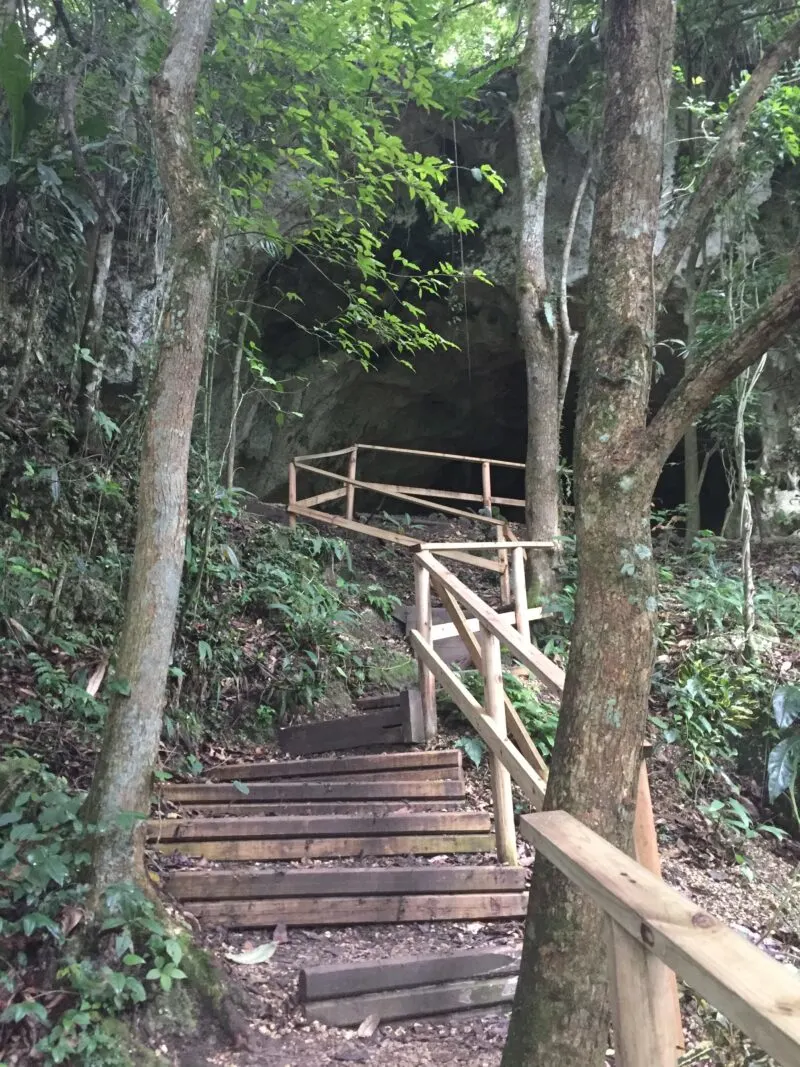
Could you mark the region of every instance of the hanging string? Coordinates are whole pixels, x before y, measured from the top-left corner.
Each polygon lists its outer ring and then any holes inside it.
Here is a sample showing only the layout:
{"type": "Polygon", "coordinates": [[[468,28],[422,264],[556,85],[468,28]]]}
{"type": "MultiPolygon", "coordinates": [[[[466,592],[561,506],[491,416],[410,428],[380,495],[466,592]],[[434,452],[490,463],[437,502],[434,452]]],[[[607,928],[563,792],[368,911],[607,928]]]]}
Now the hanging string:
{"type": "MultiPolygon", "coordinates": [[[[460,261],[462,279],[465,340],[465,349],[467,360],[468,380],[471,385],[471,360],[470,337],[468,313],[467,286],[465,266],[464,241],[463,231],[459,231],[460,261]]],[[[452,122],[453,141],[454,145],[457,204],[460,209],[461,206],[460,181],[459,172],[460,168],[459,153],[455,117],[452,122]]]]}

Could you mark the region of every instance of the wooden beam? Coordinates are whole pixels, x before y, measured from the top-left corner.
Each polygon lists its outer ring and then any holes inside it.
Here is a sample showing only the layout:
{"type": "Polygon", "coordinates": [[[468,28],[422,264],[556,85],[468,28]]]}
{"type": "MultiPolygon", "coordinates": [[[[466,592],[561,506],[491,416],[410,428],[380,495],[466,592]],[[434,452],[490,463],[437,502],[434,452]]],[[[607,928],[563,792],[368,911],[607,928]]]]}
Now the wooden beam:
{"type": "Polygon", "coordinates": [[[347,488],[339,488],[334,490],[330,490],[313,496],[296,501],[297,504],[309,508],[331,501],[340,499],[346,496],[347,488]]]}
{"type": "Polygon", "coordinates": [[[613,1016],[614,1046],[614,1060],[616,1067],[676,1067],[679,1052],[675,1042],[674,1022],[669,1001],[663,998],[664,988],[661,972],[665,965],[649,952],[639,939],[632,937],[613,920],[607,919],[607,928],[609,981],[613,1016]]]}
{"type": "Polygon", "coordinates": [[[366,896],[459,893],[512,892],[522,893],[525,889],[526,873],[522,868],[487,866],[424,865],[409,867],[345,867],[246,869],[230,870],[177,870],[169,873],[167,885],[169,891],[177,900],[253,899],[319,896],[366,896]]]}
{"type": "Polygon", "coordinates": [[[542,807],[545,791],[545,784],[530,764],[510,742],[499,734],[493,720],[486,715],[480,705],[433,649],[425,643],[418,631],[412,629],[410,638],[417,655],[425,659],[432,672],[491,751],[508,769],[514,782],[536,808],[542,807]]]}
{"type": "Polygon", "coordinates": [[[288,468],[288,499],[287,510],[289,517],[289,527],[293,529],[296,525],[296,519],[292,509],[296,506],[297,498],[297,471],[295,463],[290,461],[288,468]]]}
{"type": "Polygon", "coordinates": [[[531,634],[529,622],[526,577],[525,573],[524,550],[520,545],[511,551],[511,582],[513,595],[515,626],[521,637],[527,642],[531,643],[531,634]]]}
{"type": "MultiPolygon", "coordinates": [[[[529,734],[508,695],[504,691],[504,703],[508,733],[513,739],[523,756],[540,777],[543,792],[548,773],[547,765],[529,734]]],[[[477,639],[471,632],[471,622],[466,619],[459,605],[446,586],[438,579],[432,579],[437,594],[448,611],[476,669],[482,672],[482,653],[477,639]]]]}
{"type": "Polygon", "coordinates": [[[388,835],[380,836],[336,837],[317,839],[249,839],[200,841],[184,840],[154,845],[161,852],[170,853],[174,852],[221,861],[280,861],[345,857],[421,855],[439,855],[455,853],[492,853],[495,838],[489,833],[388,835]]]}
{"type": "Polygon", "coordinates": [[[523,836],[534,844],[539,853],[594,899],[595,903],[630,935],[670,966],[677,974],[752,1039],[755,1044],[786,1067],[795,1067],[800,1061],[800,978],[689,900],[565,812],[547,812],[522,818],[523,836]]]}
{"type": "Polygon", "coordinates": [[[336,999],[313,1001],[306,1005],[306,1018],[331,1026],[356,1027],[371,1014],[385,1021],[482,1008],[513,1001],[517,980],[515,975],[495,978],[471,979],[336,999]]]}
{"type": "Polygon", "coordinates": [[[381,773],[391,777],[394,771],[422,770],[434,777],[458,777],[462,764],[462,753],[460,749],[371,754],[352,756],[326,757],[297,760],[280,760],[231,764],[208,769],[207,776],[213,781],[256,780],[292,778],[317,779],[321,777],[359,775],[369,772],[381,773]]]}
{"type": "Polygon", "coordinates": [[[298,985],[300,1003],[336,997],[351,997],[359,994],[372,993],[461,980],[507,976],[519,973],[520,950],[484,950],[464,951],[446,955],[410,956],[398,956],[377,960],[362,960],[301,968],[298,985]]]}
{"type": "Polygon", "coordinates": [[[481,462],[482,488],[482,504],[487,513],[491,515],[492,509],[491,463],[488,461],[481,462]]]}
{"type": "Polygon", "coordinates": [[[352,480],[352,483],[347,485],[346,490],[346,518],[350,520],[354,519],[355,489],[354,481],[357,473],[357,463],[358,447],[357,445],[352,448],[348,463],[348,478],[352,480]]]}
{"type": "Polygon", "coordinates": [[[475,593],[462,582],[429,552],[421,551],[414,557],[447,587],[452,594],[463,604],[510,650],[511,654],[532,671],[543,683],[560,696],[563,692],[565,672],[546,657],[534,646],[527,642],[475,593]]]}
{"type": "MultiPolygon", "coordinates": [[[[429,572],[414,562],[415,610],[418,629],[425,640],[429,640],[432,626],[432,610],[430,580],[429,572]]],[[[423,660],[418,660],[419,691],[421,695],[422,711],[426,737],[431,740],[437,735],[438,727],[434,676],[423,660]]]]}
{"type": "Polygon", "coordinates": [[[311,460],[329,458],[333,458],[350,454],[353,448],[358,446],[351,445],[346,447],[336,450],[321,453],[305,455],[295,457],[295,462],[306,462],[311,460]]]}
{"type": "MultiPolygon", "coordinates": [[[[300,504],[293,504],[287,509],[292,517],[297,516],[316,522],[334,526],[408,548],[416,549],[419,544],[418,540],[405,535],[354,520],[305,507],[300,504]]],[[[480,557],[457,551],[439,553],[443,556],[484,569],[499,572],[501,568],[497,561],[484,559],[480,557]]]]}
{"type": "Polygon", "coordinates": [[[148,840],[160,841],[259,839],[350,837],[365,835],[422,834],[444,832],[464,833],[469,832],[489,833],[492,822],[488,814],[460,811],[447,813],[427,812],[400,813],[375,816],[366,815],[323,815],[272,817],[243,816],[228,818],[200,818],[149,820],[147,824],[148,840]]]}
{"type": "MultiPolygon", "coordinates": [[[[451,622],[446,622],[432,625],[431,637],[434,642],[447,639],[461,635],[456,625],[451,622]]],[[[549,613],[545,613],[541,607],[527,608],[527,619],[532,620],[537,620],[545,617],[549,617],[549,613]]],[[[466,620],[468,629],[473,633],[477,633],[481,627],[478,619],[471,618],[466,620]]],[[[515,621],[515,612],[499,612],[500,618],[508,622],[515,621]]]]}
{"type": "Polygon", "coordinates": [[[420,781],[404,781],[384,780],[373,782],[339,781],[334,778],[328,781],[257,782],[248,786],[246,795],[234,785],[224,784],[164,785],[160,792],[165,799],[180,803],[201,802],[260,801],[264,802],[303,801],[410,799],[464,799],[463,783],[457,779],[427,779],[420,781]]]}
{"type": "MultiPolygon", "coordinates": [[[[502,863],[514,865],[518,862],[511,779],[508,769],[497,755],[491,754],[490,764],[492,797],[498,860],[502,863]]],[[[484,691],[484,706],[486,715],[492,720],[498,737],[505,740],[507,736],[500,643],[498,639],[483,628],[481,633],[484,691]]]]}
{"type": "Polygon", "coordinates": [[[335,720],[307,722],[279,729],[277,733],[277,742],[281,749],[292,755],[303,755],[311,753],[334,751],[372,745],[384,745],[425,740],[415,735],[410,706],[407,702],[405,706],[400,704],[375,710],[369,713],[335,720]]]}
{"type": "Polygon", "coordinates": [[[464,455],[385,446],[360,444],[358,446],[361,450],[376,451],[430,457],[438,459],[449,459],[481,464],[489,461],[493,466],[524,470],[526,464],[519,462],[464,455]]]}
{"type": "MultiPolygon", "coordinates": [[[[498,549],[498,559],[502,568],[500,574],[500,595],[502,604],[508,604],[511,600],[511,583],[510,579],[508,551],[505,549],[498,549]]],[[[500,544],[505,543],[505,534],[504,527],[497,526],[496,529],[496,541],[500,544]]]]}
{"type": "Polygon", "coordinates": [[[289,926],[325,926],[404,922],[490,920],[507,920],[523,918],[526,910],[527,893],[477,894],[464,894],[334,897],[287,898],[264,900],[193,902],[190,910],[198,919],[232,928],[258,928],[282,922],[289,926]]]}
{"type": "MultiPolygon", "coordinates": [[[[354,479],[304,463],[296,461],[297,469],[336,481],[342,482],[360,489],[370,490],[383,496],[431,509],[431,505],[423,498],[399,491],[397,487],[390,483],[374,482],[354,479]]],[[[466,518],[490,525],[502,530],[504,520],[482,515],[476,512],[452,507],[448,505],[436,504],[435,511],[466,518]]]]}
{"type": "MultiPolygon", "coordinates": [[[[430,551],[439,553],[446,549],[458,549],[472,551],[498,551],[498,541],[476,541],[474,542],[420,542],[417,547],[421,551],[430,551]]],[[[555,543],[551,541],[522,541],[512,538],[506,542],[508,548],[541,548],[546,549],[555,547],[555,543]]]]}

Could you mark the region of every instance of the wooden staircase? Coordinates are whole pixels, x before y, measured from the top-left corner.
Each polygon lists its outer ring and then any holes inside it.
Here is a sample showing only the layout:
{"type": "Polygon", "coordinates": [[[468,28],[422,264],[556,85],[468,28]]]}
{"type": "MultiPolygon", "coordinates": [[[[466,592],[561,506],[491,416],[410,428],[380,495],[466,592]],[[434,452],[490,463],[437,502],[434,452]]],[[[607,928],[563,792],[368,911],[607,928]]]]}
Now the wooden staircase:
{"type": "Polygon", "coordinates": [[[397,752],[232,765],[211,770],[209,783],[164,786],[161,802],[178,807],[177,817],[153,819],[147,824],[150,844],[161,852],[226,865],[193,869],[183,866],[168,876],[167,890],[200,920],[232,928],[262,927],[281,923],[298,926],[445,920],[510,919],[524,916],[526,902],[524,870],[485,863],[473,866],[437,861],[435,865],[420,858],[493,853],[494,843],[490,814],[464,808],[466,795],[461,751],[455,750],[397,752]],[[376,865],[313,866],[315,861],[356,858],[376,865]]]}

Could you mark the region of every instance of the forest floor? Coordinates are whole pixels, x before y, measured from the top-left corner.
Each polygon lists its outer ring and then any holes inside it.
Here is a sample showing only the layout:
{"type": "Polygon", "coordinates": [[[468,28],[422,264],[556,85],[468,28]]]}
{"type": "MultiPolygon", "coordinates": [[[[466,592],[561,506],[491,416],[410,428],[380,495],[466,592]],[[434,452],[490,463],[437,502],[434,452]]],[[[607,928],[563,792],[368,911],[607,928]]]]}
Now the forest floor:
{"type": "MultiPolygon", "coordinates": [[[[300,967],[405,954],[449,953],[464,948],[505,948],[522,944],[522,922],[443,922],[408,924],[278,930],[278,948],[268,963],[246,967],[226,964],[235,982],[246,992],[250,1033],[248,1048],[210,1053],[207,1043],[175,1052],[175,1062],[187,1067],[210,1063],[223,1067],[315,1067],[353,1063],[405,1067],[445,1062],[473,1067],[499,1067],[510,1012],[494,1009],[381,1025],[370,1038],[360,1039],[354,1031],[307,1022],[295,996],[300,967]]],[[[657,748],[649,768],[665,880],[783,963],[800,967],[800,901],[798,867],[799,846],[758,835],[735,845],[706,819],[676,781],[675,753],[668,747],[657,748]]],[[[688,1046],[698,1067],[736,1067],[768,1063],[711,1009],[683,989],[684,1023],[688,1046]]],[[[375,582],[407,604],[414,593],[411,569],[406,553],[357,536],[348,538],[354,568],[362,581],[375,582]]],[[[775,549],[761,545],[754,550],[758,575],[798,591],[800,546],[775,549]]],[[[209,946],[222,956],[272,938],[272,931],[239,933],[219,929],[203,931],[209,946]]],[[[492,808],[487,763],[475,768],[466,761],[470,807],[492,808]]],[[[498,601],[492,575],[465,568],[464,576],[490,603],[498,601]]],[[[467,539],[475,534],[444,520],[424,535],[444,540],[467,539]]],[[[402,649],[402,629],[383,622],[365,642],[388,641],[402,649]]],[[[465,731],[456,720],[445,719],[437,745],[452,746],[465,731]]],[[[407,863],[482,862],[478,857],[408,858],[407,863]]],[[[800,648],[784,647],[775,654],[800,667],[800,648]]],[[[529,868],[534,859],[530,847],[519,841],[520,861],[529,868]]],[[[680,619],[671,620],[680,640],[680,619]]]]}

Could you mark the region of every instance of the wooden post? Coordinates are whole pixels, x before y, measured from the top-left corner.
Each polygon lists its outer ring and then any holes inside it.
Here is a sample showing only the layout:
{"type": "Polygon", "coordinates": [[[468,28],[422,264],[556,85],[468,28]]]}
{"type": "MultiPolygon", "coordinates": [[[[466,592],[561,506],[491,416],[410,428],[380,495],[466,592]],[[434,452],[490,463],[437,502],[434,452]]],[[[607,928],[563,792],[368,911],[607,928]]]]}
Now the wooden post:
{"type": "MultiPolygon", "coordinates": [[[[353,521],[354,515],[355,486],[348,483],[346,495],[346,518],[353,521]]],[[[347,478],[355,481],[357,470],[357,464],[358,446],[353,446],[349,459],[347,478]]]]}
{"type": "MultiPolygon", "coordinates": [[[[497,855],[501,863],[516,865],[518,861],[510,773],[497,757],[491,756],[490,761],[497,855]]],[[[498,638],[481,627],[484,692],[484,709],[504,739],[507,735],[500,643],[498,638]]]]}
{"type": "Polygon", "coordinates": [[[526,641],[530,642],[530,621],[527,614],[528,606],[524,556],[524,549],[515,547],[511,552],[511,578],[513,593],[516,629],[526,641]]]}
{"type": "Polygon", "coordinates": [[[610,918],[608,924],[608,955],[610,988],[613,1015],[615,1061],[616,1067],[676,1067],[678,1055],[675,1045],[674,1022],[670,1002],[665,1000],[662,976],[665,965],[642,944],[610,918]]]}
{"type": "MultiPolygon", "coordinates": [[[[508,550],[504,549],[498,549],[498,560],[503,568],[500,574],[500,592],[502,604],[505,606],[511,601],[511,584],[509,570],[508,550]]],[[[505,543],[505,533],[504,526],[497,525],[495,528],[496,532],[496,540],[500,543],[505,543]]]]}
{"type": "Polygon", "coordinates": [[[483,507],[490,517],[492,513],[492,498],[491,475],[491,465],[487,460],[481,463],[482,475],[482,487],[483,507]]]}
{"type": "MultiPolygon", "coordinates": [[[[290,461],[289,465],[288,480],[288,503],[290,509],[297,501],[297,476],[296,467],[294,461],[290,461]]],[[[296,517],[290,511],[289,516],[289,527],[295,529],[297,521],[296,517]]]]}
{"type": "MultiPolygon", "coordinates": [[[[425,641],[430,643],[431,636],[432,616],[430,574],[420,562],[414,559],[416,612],[416,628],[425,641]]],[[[435,679],[429,668],[420,660],[418,665],[419,671],[419,686],[421,697],[425,736],[428,741],[436,737],[438,729],[436,706],[435,679]]]]}
{"type": "MultiPolygon", "coordinates": [[[[655,875],[661,877],[661,867],[646,762],[642,758],[639,774],[634,822],[634,854],[637,861],[655,875]]],[[[673,1025],[673,1046],[682,1054],[685,1050],[685,1044],[676,975],[666,965],[655,959],[652,966],[654,976],[660,968],[661,998],[664,1004],[669,1004],[673,1025]]]]}

